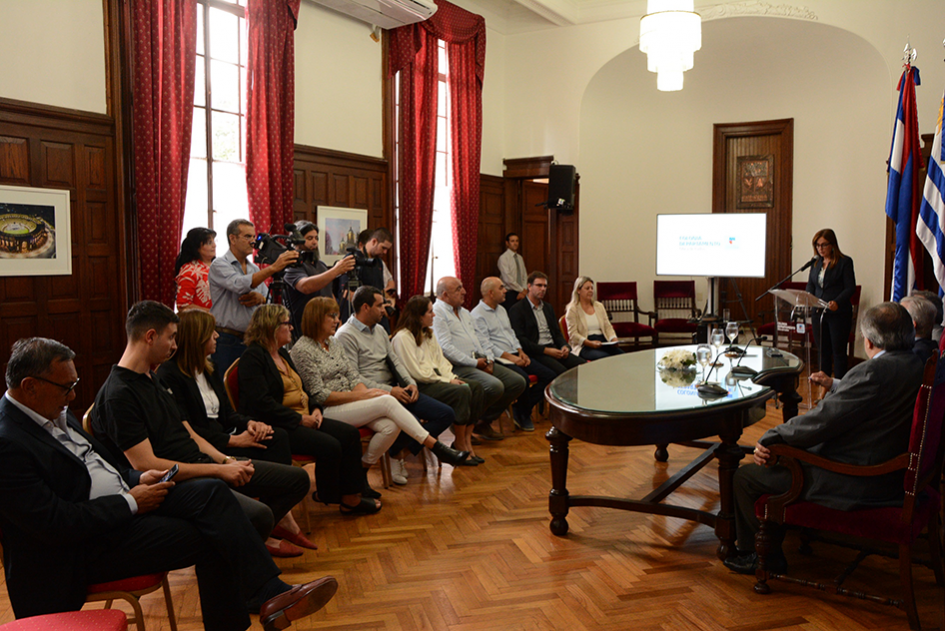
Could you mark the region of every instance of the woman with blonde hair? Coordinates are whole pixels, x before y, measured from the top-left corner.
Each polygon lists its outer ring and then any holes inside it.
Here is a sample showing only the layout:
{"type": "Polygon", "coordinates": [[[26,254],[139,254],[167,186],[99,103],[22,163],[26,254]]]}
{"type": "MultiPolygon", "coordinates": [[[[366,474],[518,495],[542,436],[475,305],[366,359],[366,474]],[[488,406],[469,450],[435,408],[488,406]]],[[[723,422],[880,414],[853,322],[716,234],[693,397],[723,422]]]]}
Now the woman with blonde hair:
{"type": "Polygon", "coordinates": [[[453,447],[470,452],[470,462],[478,464],[485,461],[476,455],[471,440],[473,425],[482,416],[484,391],[478,382],[460,380],[452,371],[452,365],[444,356],[441,349],[432,332],[432,323],[435,316],[430,298],[418,295],[409,299],[398,321],[398,325],[391,340],[391,345],[404,364],[411,377],[415,380],[421,393],[450,406],[454,411],[456,419],[453,429],[456,439],[453,447]]]}
{"type": "Polygon", "coordinates": [[[339,306],[333,298],[317,297],[308,302],[302,315],[302,335],[290,353],[306,388],[316,403],[324,406],[324,413],[355,427],[368,426],[375,432],[362,459],[364,468],[368,469],[391,447],[401,430],[421,444],[430,448],[435,456],[442,461],[455,466],[466,460],[468,454],[448,447],[427,431],[415,417],[389,393],[381,389],[365,387],[361,376],[348,359],[341,345],[333,336],[339,324],[339,306]]]}
{"type": "Polygon", "coordinates": [[[376,513],[383,507],[379,500],[360,496],[366,482],[361,463],[360,433],[353,426],[323,416],[321,407],[307,391],[285,346],[291,341],[292,324],[289,310],[281,305],[262,305],[255,310],[245,336],[246,350],[240,358],[238,366],[240,413],[265,419],[288,433],[292,453],[314,456],[316,490],[312,498],[328,504],[340,504],[341,513],[354,515],[376,513]]]}
{"type": "MultiPolygon", "coordinates": [[[[202,310],[192,309],[180,313],[176,339],[177,349],[172,357],[158,368],[157,374],[163,385],[171,391],[182,417],[186,419],[194,431],[224,455],[291,465],[291,453],[288,436],[285,431],[238,414],[231,406],[221,377],[209,357],[215,350],[218,334],[215,330],[215,316],[202,310]]],[[[290,511],[273,530],[272,536],[283,541],[267,541],[267,547],[273,556],[299,556],[303,552],[286,542],[310,549],[318,547],[303,535],[290,511]]]]}
{"type": "Polygon", "coordinates": [[[572,352],[589,361],[622,354],[616,343],[617,337],[602,303],[594,299],[594,281],[588,276],[580,276],[575,280],[571,302],[567,305],[565,316],[572,352]]]}

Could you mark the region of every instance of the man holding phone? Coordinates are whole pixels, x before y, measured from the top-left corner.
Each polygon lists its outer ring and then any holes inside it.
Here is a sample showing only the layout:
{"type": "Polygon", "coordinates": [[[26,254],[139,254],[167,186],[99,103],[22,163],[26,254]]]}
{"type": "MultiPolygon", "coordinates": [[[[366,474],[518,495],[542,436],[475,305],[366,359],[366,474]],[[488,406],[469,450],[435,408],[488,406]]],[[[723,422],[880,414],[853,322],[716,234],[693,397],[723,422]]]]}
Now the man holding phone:
{"type": "Polygon", "coordinates": [[[279,579],[279,572],[227,486],[217,479],[193,479],[178,485],[173,481],[162,481],[169,471],[152,469],[142,472],[123,468],[96,439],[85,433],[68,408],[78,381],[71,350],[61,343],[43,338],[28,338],[14,343],[6,372],[7,391],[0,401],[0,517],[7,589],[16,618],[81,609],[88,585],[196,565],[204,628],[215,631],[249,628],[248,610],[258,611],[264,628],[270,631],[319,610],[334,596],[338,583],[330,576],[294,588],[279,579]]]}

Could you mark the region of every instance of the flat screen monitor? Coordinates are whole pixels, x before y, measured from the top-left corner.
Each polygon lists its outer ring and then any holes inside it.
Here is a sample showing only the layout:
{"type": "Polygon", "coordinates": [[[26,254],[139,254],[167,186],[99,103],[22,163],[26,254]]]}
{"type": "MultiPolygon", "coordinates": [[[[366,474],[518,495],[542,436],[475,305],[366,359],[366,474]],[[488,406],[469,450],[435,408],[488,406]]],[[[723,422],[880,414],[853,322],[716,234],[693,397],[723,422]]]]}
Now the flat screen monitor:
{"type": "Polygon", "coordinates": [[[658,214],[657,219],[657,275],[712,277],[765,277],[766,215],[762,213],[704,213],[700,214],[658,214]]]}

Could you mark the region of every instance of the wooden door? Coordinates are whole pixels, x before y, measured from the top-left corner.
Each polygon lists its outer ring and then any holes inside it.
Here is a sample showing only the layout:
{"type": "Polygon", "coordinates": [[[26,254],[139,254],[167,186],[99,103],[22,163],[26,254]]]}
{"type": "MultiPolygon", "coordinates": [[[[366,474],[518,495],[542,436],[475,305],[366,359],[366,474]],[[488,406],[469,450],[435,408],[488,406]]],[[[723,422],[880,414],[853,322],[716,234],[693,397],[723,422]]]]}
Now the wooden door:
{"type": "MultiPolygon", "coordinates": [[[[757,325],[771,319],[773,304],[770,296],[754,300],[770,287],[792,271],[793,118],[749,123],[715,124],[714,129],[713,183],[713,212],[740,213],[763,213],[767,214],[766,231],[766,265],[764,278],[720,279],[719,316],[727,307],[733,319],[750,319],[757,325]],[[767,180],[751,186],[746,185],[743,176],[757,168],[757,174],[766,176],[767,180]],[[741,304],[738,299],[738,290],[741,294],[741,304]]],[[[804,247],[803,238],[798,247],[804,247]]]]}

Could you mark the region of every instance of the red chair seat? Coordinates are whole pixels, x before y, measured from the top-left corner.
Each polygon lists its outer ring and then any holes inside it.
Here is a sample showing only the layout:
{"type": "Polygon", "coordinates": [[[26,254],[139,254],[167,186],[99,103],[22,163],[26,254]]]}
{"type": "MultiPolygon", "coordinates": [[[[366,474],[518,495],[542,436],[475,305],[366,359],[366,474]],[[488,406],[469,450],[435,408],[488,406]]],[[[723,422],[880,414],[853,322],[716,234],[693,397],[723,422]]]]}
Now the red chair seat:
{"type": "Polygon", "coordinates": [[[112,591],[122,591],[133,592],[159,585],[164,579],[166,572],[158,572],[158,573],[142,575],[120,580],[90,585],[87,588],[87,593],[98,593],[112,591]]]}
{"type": "Polygon", "coordinates": [[[654,326],[656,331],[668,333],[695,333],[697,330],[697,324],[688,322],[686,319],[663,319],[657,321],[654,326]]]}
{"type": "Polygon", "coordinates": [[[614,330],[618,337],[635,337],[656,335],[656,330],[652,327],[645,324],[632,322],[611,322],[614,330]]]}
{"type": "MultiPolygon", "coordinates": [[[[902,507],[882,507],[849,511],[834,509],[811,502],[799,502],[785,507],[785,522],[795,526],[824,530],[850,536],[874,539],[897,544],[914,542],[927,523],[933,511],[939,511],[940,499],[938,494],[930,490],[927,497],[918,500],[915,509],[915,519],[910,523],[902,524],[902,507]]],[[[755,515],[760,519],[764,518],[765,504],[770,495],[764,495],[755,502],[755,515]]]]}
{"type": "Polygon", "coordinates": [[[3,631],[125,631],[127,627],[127,617],[122,611],[110,609],[99,609],[95,610],[66,612],[36,616],[20,619],[0,626],[3,631]]]}
{"type": "Polygon", "coordinates": [[[776,322],[769,322],[762,325],[757,328],[757,334],[760,336],[765,335],[769,335],[773,336],[775,331],[776,326],[776,322]]]}

